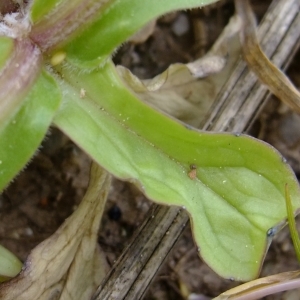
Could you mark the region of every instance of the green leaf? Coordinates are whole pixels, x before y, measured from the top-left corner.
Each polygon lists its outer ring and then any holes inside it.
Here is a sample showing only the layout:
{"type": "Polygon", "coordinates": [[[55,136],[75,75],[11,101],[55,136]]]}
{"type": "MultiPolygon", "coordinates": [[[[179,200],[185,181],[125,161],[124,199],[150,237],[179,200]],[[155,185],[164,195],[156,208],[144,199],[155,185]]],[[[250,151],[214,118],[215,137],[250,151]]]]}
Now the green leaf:
{"type": "Polygon", "coordinates": [[[0,246],[0,282],[4,281],[11,278],[12,277],[16,276],[21,270],[22,266],[22,264],[16,256],[8,250],[1,245],[0,246]]]}
{"type": "Polygon", "coordinates": [[[276,230],[275,226],[286,217],[284,184],[288,183],[294,209],[298,208],[299,187],[293,172],[278,152],[270,146],[251,137],[226,133],[211,133],[194,130],[154,110],[139,100],[125,88],[112,63],[108,63],[101,71],[94,71],[88,74],[71,72],[72,67],[63,70],[63,76],[71,85],[60,81],[64,94],[63,104],[54,122],[99,163],[117,177],[135,182],[149,198],[159,203],[182,206],[187,209],[191,217],[194,237],[199,247],[200,256],[221,276],[238,280],[250,280],[258,275],[271,237],[276,230]]]}
{"type": "Polygon", "coordinates": [[[285,189],[286,195],[285,193],[286,205],[287,215],[290,232],[294,247],[298,261],[299,263],[300,261],[300,240],[298,235],[297,230],[296,224],[293,212],[293,209],[289,193],[289,188],[287,184],[286,183],[285,189]]]}
{"type": "Polygon", "coordinates": [[[16,114],[12,116],[6,124],[0,128],[0,191],[10,182],[25,165],[33,155],[40,144],[50,125],[55,112],[58,108],[61,99],[60,92],[54,80],[46,72],[42,72],[33,86],[23,101],[23,104],[16,114]]]}
{"type": "Polygon", "coordinates": [[[166,13],[174,10],[185,9],[205,6],[218,0],[142,0],[123,0],[121,1],[111,1],[97,12],[93,18],[93,23],[84,30],[78,29],[82,32],[74,36],[73,40],[67,39],[62,40],[62,43],[67,43],[64,47],[60,46],[67,54],[67,59],[71,61],[75,65],[86,68],[94,68],[103,65],[110,56],[112,52],[148,22],[152,19],[166,13]]]}

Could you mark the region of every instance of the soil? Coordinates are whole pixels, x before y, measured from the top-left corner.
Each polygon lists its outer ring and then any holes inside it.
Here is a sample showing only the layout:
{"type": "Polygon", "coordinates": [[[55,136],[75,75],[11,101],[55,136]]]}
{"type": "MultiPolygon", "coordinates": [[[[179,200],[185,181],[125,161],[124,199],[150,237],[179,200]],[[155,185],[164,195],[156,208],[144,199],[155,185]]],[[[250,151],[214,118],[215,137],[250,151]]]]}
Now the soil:
{"type": "MultiPolygon", "coordinates": [[[[0,243],[16,254],[21,260],[25,260],[30,250],[54,232],[58,227],[76,208],[83,196],[87,185],[90,160],[75,144],[55,128],[51,128],[39,150],[29,164],[0,196],[0,243]]],[[[208,50],[224,27],[234,11],[233,0],[225,0],[206,8],[169,14],[159,19],[150,37],[143,43],[127,43],[115,54],[114,61],[131,69],[133,73],[142,78],[151,78],[166,69],[171,63],[192,61],[201,56],[208,50]],[[200,30],[195,28],[195,22],[200,22],[200,30]]],[[[192,239],[190,228],[188,226],[162,268],[144,299],[209,299],[238,284],[220,278],[201,261],[197,254],[196,247],[192,239]]],[[[141,223],[152,204],[129,183],[114,179],[99,234],[99,243],[107,255],[107,259],[111,266],[121,253],[136,229],[141,223]]],[[[276,147],[287,159],[298,177],[300,176],[300,134],[298,130],[300,123],[300,117],[288,109],[273,97],[254,125],[253,133],[276,147]]],[[[262,276],[268,275],[299,268],[287,228],[280,232],[271,245],[262,270],[262,276]]],[[[296,87],[300,87],[300,77],[298,71],[300,54],[298,52],[287,72],[296,87]]],[[[254,0],[252,4],[258,18],[262,17],[271,1],[254,0]]],[[[299,299],[297,291],[271,296],[264,299],[299,299]]]]}

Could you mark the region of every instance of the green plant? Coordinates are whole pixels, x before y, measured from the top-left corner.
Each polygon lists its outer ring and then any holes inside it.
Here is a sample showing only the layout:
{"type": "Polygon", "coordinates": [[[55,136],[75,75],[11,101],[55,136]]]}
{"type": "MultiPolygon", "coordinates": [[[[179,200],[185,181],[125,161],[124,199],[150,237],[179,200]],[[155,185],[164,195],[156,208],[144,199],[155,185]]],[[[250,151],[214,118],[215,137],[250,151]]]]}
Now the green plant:
{"type": "MultiPolygon", "coordinates": [[[[297,271],[286,272],[258,279],[252,281],[229,290],[223,293],[213,300],[248,300],[259,299],[265,296],[288,290],[300,288],[300,270],[295,270],[297,271]]],[[[293,242],[298,261],[300,262],[300,240],[297,232],[296,225],[293,212],[290,198],[288,185],[285,186],[286,209],[290,232],[293,242]]]]}
{"type": "Polygon", "coordinates": [[[4,281],[10,278],[15,276],[19,273],[22,266],[22,264],[16,256],[14,255],[8,250],[2,246],[0,244],[0,258],[1,256],[0,263],[0,271],[1,269],[0,276],[0,282],[4,281]]]}
{"type": "Polygon", "coordinates": [[[0,87],[0,190],[4,188],[26,164],[34,154],[51,124],[62,130],[97,162],[115,176],[133,182],[151,199],[159,203],[182,206],[189,212],[195,239],[200,248],[200,255],[221,276],[238,280],[250,280],[258,275],[267,248],[273,235],[280,227],[286,216],[285,203],[285,185],[288,183],[294,212],[298,207],[299,186],[293,172],[278,152],[270,146],[249,136],[237,134],[204,132],[193,129],[151,108],[139,100],[136,94],[129,90],[110,59],[113,52],[129,37],[153,18],[172,10],[196,7],[214,2],[209,0],[166,0],[162,2],[157,0],[59,1],[46,1],[35,0],[22,18],[18,15],[7,15],[2,19],[0,43],[1,50],[0,63],[1,70],[0,87]]]}

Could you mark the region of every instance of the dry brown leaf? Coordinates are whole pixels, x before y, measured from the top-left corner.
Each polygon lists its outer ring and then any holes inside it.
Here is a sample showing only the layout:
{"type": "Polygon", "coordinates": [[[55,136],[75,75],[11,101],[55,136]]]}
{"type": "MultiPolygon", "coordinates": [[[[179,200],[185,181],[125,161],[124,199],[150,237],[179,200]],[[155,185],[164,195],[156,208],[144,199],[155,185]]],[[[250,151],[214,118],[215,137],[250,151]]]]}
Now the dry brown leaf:
{"type": "MultiPolygon", "coordinates": [[[[243,25],[240,35],[245,60],[248,64],[249,68],[254,72],[261,82],[265,84],[273,94],[277,96],[278,98],[297,112],[300,113],[300,93],[294,86],[281,70],[276,67],[266,56],[261,49],[258,40],[256,33],[256,24],[253,12],[248,0],[235,0],[235,7],[243,25]]],[[[298,6],[298,12],[299,10],[299,4],[298,6]]]]}
{"type": "Polygon", "coordinates": [[[107,271],[107,263],[103,254],[97,244],[97,235],[107,195],[110,185],[111,178],[109,174],[94,163],[91,169],[90,182],[87,192],[78,208],[61,226],[53,235],[34,248],[26,261],[20,274],[11,280],[0,285],[0,299],[5,300],[40,300],[57,299],[64,300],[69,299],[80,300],[90,299],[96,288],[100,283],[107,271]]]}
{"type": "Polygon", "coordinates": [[[120,75],[129,89],[135,93],[140,99],[168,114],[184,122],[193,126],[198,127],[230,73],[239,57],[240,53],[240,45],[238,39],[237,34],[240,29],[240,21],[235,17],[233,17],[213,47],[206,56],[188,64],[174,64],[161,74],[150,80],[141,80],[134,75],[125,67],[119,66],[117,68],[120,75]]]}
{"type": "Polygon", "coordinates": [[[223,293],[217,297],[212,300],[249,300],[260,299],[265,296],[288,290],[294,289],[300,287],[300,270],[297,271],[285,272],[251,281],[229,290],[223,293]]]}
{"type": "Polygon", "coordinates": [[[139,44],[144,42],[153,34],[155,27],[156,23],[156,19],[152,20],[148,23],[141,29],[132,36],[129,40],[131,42],[135,44],[139,44]]]}

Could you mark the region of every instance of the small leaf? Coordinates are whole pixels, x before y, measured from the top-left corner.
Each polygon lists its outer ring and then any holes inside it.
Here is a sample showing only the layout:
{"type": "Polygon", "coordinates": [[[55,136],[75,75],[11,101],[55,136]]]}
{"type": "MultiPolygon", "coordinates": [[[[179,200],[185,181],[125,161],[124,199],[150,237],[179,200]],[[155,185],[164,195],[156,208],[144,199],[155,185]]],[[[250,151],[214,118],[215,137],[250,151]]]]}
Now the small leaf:
{"type": "Polygon", "coordinates": [[[159,203],[182,206],[187,209],[191,217],[193,233],[203,259],[221,276],[238,280],[249,280],[258,276],[269,241],[268,232],[286,217],[284,183],[288,182],[294,209],[298,208],[299,187],[293,172],[274,148],[251,137],[226,133],[212,133],[193,130],[155,111],[139,100],[125,88],[112,63],[108,63],[101,71],[95,71],[88,74],[71,72],[72,67],[63,70],[63,76],[73,86],[60,82],[65,93],[63,103],[54,122],[99,163],[117,177],[135,182],[148,197],[159,203]],[[197,177],[189,177],[191,163],[195,165],[197,177]],[[84,99],[80,98],[81,87],[86,91],[84,99]]]}
{"type": "Polygon", "coordinates": [[[60,92],[54,80],[46,72],[42,72],[31,89],[23,100],[23,104],[17,113],[11,116],[5,125],[1,126],[0,131],[0,192],[9,183],[26,164],[33,155],[44,137],[50,125],[55,112],[58,108],[61,99],[60,92]]]}
{"type": "Polygon", "coordinates": [[[97,236],[99,225],[102,215],[110,185],[110,175],[94,163],[91,170],[90,182],[87,192],[78,208],[61,226],[55,233],[32,250],[24,265],[22,272],[10,281],[0,285],[0,298],[3,300],[14,300],[67,299],[90,299],[103,278],[107,271],[107,263],[97,244],[97,236]]]}
{"type": "Polygon", "coordinates": [[[16,256],[5,248],[4,247],[0,245],[0,282],[7,280],[15,276],[21,271],[22,265],[22,264],[16,256]]]}

